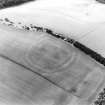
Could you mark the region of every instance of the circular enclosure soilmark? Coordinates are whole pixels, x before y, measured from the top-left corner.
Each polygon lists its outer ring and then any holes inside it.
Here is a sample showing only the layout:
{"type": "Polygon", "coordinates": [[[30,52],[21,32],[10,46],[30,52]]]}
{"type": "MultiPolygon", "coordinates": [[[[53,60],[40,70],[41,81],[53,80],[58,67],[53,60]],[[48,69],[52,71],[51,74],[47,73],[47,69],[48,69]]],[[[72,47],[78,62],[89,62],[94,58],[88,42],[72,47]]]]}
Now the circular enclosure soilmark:
{"type": "Polygon", "coordinates": [[[57,72],[61,70],[67,62],[71,62],[73,55],[74,55],[72,49],[71,52],[69,48],[69,50],[67,49],[65,48],[67,47],[62,46],[62,47],[59,45],[55,45],[54,42],[43,42],[45,43],[41,43],[41,45],[37,46],[33,46],[29,51],[27,56],[28,60],[28,63],[33,67],[35,67],[39,69],[43,72],[50,73],[57,72]]]}

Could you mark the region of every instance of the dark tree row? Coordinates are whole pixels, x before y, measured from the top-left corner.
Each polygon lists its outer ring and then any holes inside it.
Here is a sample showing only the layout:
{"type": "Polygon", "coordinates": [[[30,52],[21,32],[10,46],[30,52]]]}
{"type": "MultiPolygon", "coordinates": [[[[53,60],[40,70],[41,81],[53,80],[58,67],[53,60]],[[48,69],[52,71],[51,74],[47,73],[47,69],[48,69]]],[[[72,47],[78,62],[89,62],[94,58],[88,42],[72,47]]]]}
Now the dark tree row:
{"type": "Polygon", "coordinates": [[[0,0],[0,9],[8,8],[11,7],[21,5],[25,3],[31,2],[32,1],[36,1],[34,0],[0,0]]]}
{"type": "Polygon", "coordinates": [[[96,0],[98,3],[105,4],[105,0],[96,0]]]}

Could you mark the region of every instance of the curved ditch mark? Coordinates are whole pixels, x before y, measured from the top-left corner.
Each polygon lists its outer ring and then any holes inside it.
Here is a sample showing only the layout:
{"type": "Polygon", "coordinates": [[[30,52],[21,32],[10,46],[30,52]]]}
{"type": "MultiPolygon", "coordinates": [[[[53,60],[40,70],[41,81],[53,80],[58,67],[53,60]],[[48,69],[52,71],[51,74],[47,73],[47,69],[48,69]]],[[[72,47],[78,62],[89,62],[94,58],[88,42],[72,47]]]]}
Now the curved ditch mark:
{"type": "MultiPolygon", "coordinates": [[[[44,32],[49,34],[47,35],[50,35],[58,39],[60,39],[70,44],[76,48],[83,52],[87,55],[89,56],[96,61],[104,66],[105,66],[105,58],[96,52],[86,46],[75,40],[69,37],[59,33],[56,33],[49,29],[41,27],[35,26],[31,24],[30,26],[22,25],[22,26],[21,28],[25,30],[33,31],[34,33],[34,31],[39,32],[44,32]]],[[[50,82],[56,86],[60,88],[66,92],[71,93],[71,92],[66,90],[66,89],[61,86],[60,86],[54,82],[50,80],[46,77],[45,77],[42,75],[29,68],[26,66],[22,65],[22,64],[15,61],[10,58],[7,57],[3,55],[0,55],[0,57],[1,57],[10,61],[13,62],[13,63],[18,65],[26,69],[27,70],[28,70],[40,76],[50,82]]],[[[96,101],[92,102],[95,104],[93,105],[102,105],[98,103],[100,102],[101,103],[102,101],[99,96],[98,100],[97,98],[96,101]]],[[[6,18],[5,17],[5,21],[8,23],[9,23],[8,25],[9,27],[10,22],[13,27],[15,23],[14,23],[6,18]]],[[[99,95],[100,96],[100,94],[103,94],[101,97],[105,96],[102,91],[101,93],[100,91],[99,95]]],[[[75,91],[77,90],[73,90],[71,91],[75,91]]],[[[1,21],[3,21],[2,19],[1,21]]],[[[19,24],[21,24],[20,22],[19,24]]]]}
{"type": "MultiPolygon", "coordinates": [[[[18,22],[18,26],[19,25],[21,29],[30,31],[43,32],[47,33],[47,34],[59,39],[60,39],[70,44],[76,48],[77,48],[83,52],[87,55],[89,56],[96,61],[101,64],[105,66],[105,58],[100,54],[91,49],[79,42],[71,38],[66,35],[60,34],[61,33],[56,33],[51,30],[47,28],[41,27],[31,24],[29,26],[25,25],[20,22],[18,22]]],[[[7,18],[3,18],[5,19],[0,19],[0,22],[3,24],[7,24],[5,25],[12,26],[18,28],[19,28],[19,27],[15,25],[15,23],[7,18]]]]}
{"type": "Polygon", "coordinates": [[[24,69],[29,71],[41,77],[54,85],[58,87],[64,91],[68,93],[71,93],[68,91],[64,88],[56,83],[52,81],[46,77],[37,72],[36,72],[30,68],[18,62],[17,62],[14,60],[4,55],[0,54],[0,57],[9,61],[19,66],[24,68],[24,69]]]}
{"type": "MultiPolygon", "coordinates": [[[[69,43],[80,50],[81,51],[85,53],[86,54],[99,63],[105,66],[105,58],[96,52],[89,48],[77,41],[75,41],[75,40],[68,37],[60,36],[58,33],[57,35],[52,32],[51,30],[47,29],[47,31],[46,32],[53,36],[57,38],[63,39],[65,41],[69,43]]],[[[105,103],[105,89],[104,87],[103,91],[101,91],[97,96],[99,97],[95,99],[92,105],[104,105],[105,103]]]]}
{"type": "Polygon", "coordinates": [[[51,35],[57,38],[59,38],[71,44],[76,48],[77,48],[92,58],[99,63],[105,66],[105,58],[98,53],[94,51],[86,46],[77,41],[74,40],[74,39],[67,37],[60,35],[62,34],[56,34],[52,32],[54,31],[47,29],[46,28],[46,32],[51,35]]]}

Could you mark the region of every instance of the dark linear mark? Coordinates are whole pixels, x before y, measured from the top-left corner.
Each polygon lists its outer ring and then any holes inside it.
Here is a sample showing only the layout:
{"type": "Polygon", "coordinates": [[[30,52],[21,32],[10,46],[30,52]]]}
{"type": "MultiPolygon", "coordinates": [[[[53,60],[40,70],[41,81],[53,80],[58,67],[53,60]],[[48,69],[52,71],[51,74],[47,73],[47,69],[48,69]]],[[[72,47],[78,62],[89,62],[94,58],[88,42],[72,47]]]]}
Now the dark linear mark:
{"type": "MultiPolygon", "coordinates": [[[[75,41],[75,40],[70,38],[66,36],[66,38],[64,35],[55,33],[51,30],[46,28],[35,26],[31,24],[31,26],[29,27],[25,26],[23,28],[27,30],[30,30],[30,27],[35,29],[38,31],[44,32],[42,31],[44,31],[50,35],[54,36],[55,37],[63,40],[73,45],[74,45],[74,47],[78,48],[80,50],[91,57],[92,58],[101,64],[105,66],[105,58],[96,52],[84,45],[77,41],[75,41]]],[[[14,23],[12,22],[7,18],[5,18],[5,21],[7,22],[14,23]]]]}
{"type": "MultiPolygon", "coordinates": [[[[71,38],[63,35],[64,34],[58,34],[53,32],[52,30],[45,28],[32,25],[31,24],[31,28],[33,28],[37,30],[37,31],[44,32],[48,33],[48,35],[51,35],[55,37],[65,41],[71,44],[75,47],[77,48],[92,58],[101,64],[105,66],[105,58],[96,52],[84,45],[79,42],[74,40],[74,39],[71,38]]],[[[30,27],[24,26],[23,28],[27,30],[30,30],[30,27]]],[[[7,19],[9,18],[6,18],[5,19],[8,23],[8,21],[12,22],[11,21],[7,19]]]]}
{"type": "Polygon", "coordinates": [[[89,48],[77,41],[75,41],[75,40],[68,37],[62,36],[58,34],[54,34],[52,30],[46,29],[46,32],[51,35],[57,38],[59,38],[71,44],[75,47],[77,48],[83,52],[88,55],[95,60],[101,64],[105,66],[105,58],[96,52],[89,48]]]}
{"type": "MultiPolygon", "coordinates": [[[[48,29],[46,29],[46,32],[51,35],[57,38],[59,38],[71,44],[75,47],[82,51],[83,52],[88,55],[95,60],[101,64],[105,66],[105,58],[103,57],[102,56],[91,49],[80,43],[81,42],[75,41],[75,40],[68,37],[63,36],[61,37],[58,33],[57,35],[53,33],[54,32],[48,29]]],[[[93,103],[93,105],[104,105],[105,103],[105,88],[104,88],[102,93],[101,91],[98,95],[98,99],[96,99],[93,103]]],[[[71,92],[76,92],[76,91],[75,87],[72,91],[71,89],[71,92]]]]}
{"type": "MultiPolygon", "coordinates": [[[[80,43],[81,42],[75,41],[75,40],[63,35],[64,34],[61,34],[53,33],[53,31],[49,29],[35,26],[34,28],[36,28],[38,32],[39,31],[48,33],[48,35],[51,35],[62,40],[64,40],[64,41],[69,43],[83,52],[88,55],[95,60],[105,66],[105,58],[103,57],[99,54],[87,47],[80,43]]],[[[37,75],[38,75],[51,83],[56,86],[60,88],[66,92],[71,93],[69,94],[76,92],[76,89],[75,88],[68,90],[67,90],[63,87],[54,82],[50,80],[46,77],[45,77],[39,73],[37,72],[36,72],[28,67],[23,65],[22,64],[15,61],[6,56],[2,55],[0,55],[1,57],[10,61],[26,69],[27,70],[28,70],[36,74],[37,75]]],[[[99,105],[101,104],[97,104],[95,105],[99,105]]],[[[97,101],[94,102],[97,103],[97,101]]]]}
{"type": "MultiPolygon", "coordinates": [[[[62,35],[64,34],[59,34],[55,33],[51,30],[46,28],[35,26],[31,24],[31,26],[29,26],[31,27],[23,26],[24,29],[29,30],[30,30],[30,27],[35,29],[38,31],[45,32],[49,34],[47,35],[51,35],[55,37],[65,41],[71,44],[75,47],[77,48],[83,52],[88,55],[95,60],[101,64],[105,66],[105,58],[96,52],[84,45],[77,41],[76,41],[73,39],[69,37],[62,35]]],[[[5,18],[5,21],[13,23],[7,18],[5,18]]]]}
{"type": "Polygon", "coordinates": [[[64,88],[60,86],[56,83],[52,81],[46,77],[37,72],[26,66],[18,62],[17,62],[10,58],[4,55],[1,55],[0,53],[0,57],[9,61],[10,61],[15,64],[26,69],[26,70],[30,71],[39,76],[43,78],[48,81],[54,85],[58,87],[66,92],[69,92],[70,94],[70,91],[68,91],[64,88]]]}
{"type": "Polygon", "coordinates": [[[94,59],[98,62],[105,66],[105,58],[103,57],[99,54],[87,47],[80,43],[76,41],[74,44],[74,46],[82,51],[86,54],[90,56],[90,57],[94,59]]]}
{"type": "Polygon", "coordinates": [[[21,5],[32,1],[37,1],[35,0],[0,0],[0,9],[3,9],[12,7],[21,5]]]}

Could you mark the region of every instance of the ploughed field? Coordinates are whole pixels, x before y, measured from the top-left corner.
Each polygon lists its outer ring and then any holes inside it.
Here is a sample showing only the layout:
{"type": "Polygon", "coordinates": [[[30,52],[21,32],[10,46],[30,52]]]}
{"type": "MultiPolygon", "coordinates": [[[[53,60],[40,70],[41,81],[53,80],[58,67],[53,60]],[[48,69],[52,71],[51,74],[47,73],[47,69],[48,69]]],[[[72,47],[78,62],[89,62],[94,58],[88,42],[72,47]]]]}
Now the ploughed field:
{"type": "Polygon", "coordinates": [[[87,55],[75,48],[73,46],[66,42],[62,40],[56,38],[44,32],[32,32],[14,28],[3,25],[1,25],[0,28],[0,33],[2,33],[0,36],[0,101],[1,105],[3,104],[8,105],[91,105],[94,101],[97,96],[98,92],[101,90],[104,85],[105,79],[104,67],[102,67],[87,55]]]}

